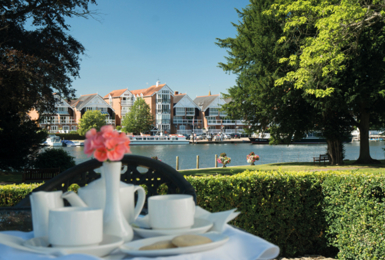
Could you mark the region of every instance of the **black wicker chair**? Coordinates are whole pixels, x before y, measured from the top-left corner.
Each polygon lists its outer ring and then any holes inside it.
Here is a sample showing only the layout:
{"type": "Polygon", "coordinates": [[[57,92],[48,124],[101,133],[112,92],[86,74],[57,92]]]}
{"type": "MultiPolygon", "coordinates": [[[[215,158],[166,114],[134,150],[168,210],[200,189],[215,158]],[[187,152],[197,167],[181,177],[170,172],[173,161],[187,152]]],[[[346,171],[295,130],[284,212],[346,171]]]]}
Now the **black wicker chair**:
{"type": "MultiPolygon", "coordinates": [[[[167,194],[189,194],[193,196],[195,203],[196,201],[196,194],[194,189],[189,182],[187,182],[183,176],[173,168],[163,162],[142,156],[132,155],[125,155],[122,160],[122,164],[124,172],[121,176],[121,181],[137,185],[143,184],[147,186],[147,198],[154,195],[157,195],[159,186],[163,184],[167,185],[167,194]]],[[[87,184],[100,177],[94,170],[102,166],[102,162],[100,162],[95,159],[91,159],[65,171],[48,181],[43,185],[38,187],[33,191],[42,191],[63,190],[63,192],[67,191],[69,186],[75,183],[82,187],[87,184]]],[[[14,207],[15,209],[20,208],[30,207],[30,200],[28,195],[14,207]]],[[[144,208],[145,210],[147,207],[147,199],[144,208]]]]}

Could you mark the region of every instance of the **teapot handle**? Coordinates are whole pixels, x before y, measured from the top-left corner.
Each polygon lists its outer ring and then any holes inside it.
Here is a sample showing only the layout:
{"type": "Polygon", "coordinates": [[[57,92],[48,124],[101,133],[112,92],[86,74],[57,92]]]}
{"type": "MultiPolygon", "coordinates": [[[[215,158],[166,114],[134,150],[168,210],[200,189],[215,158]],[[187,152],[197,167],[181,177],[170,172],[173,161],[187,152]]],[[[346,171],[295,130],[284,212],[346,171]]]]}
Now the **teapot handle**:
{"type": "Polygon", "coordinates": [[[133,192],[138,191],[138,200],[136,204],[136,206],[134,210],[134,216],[133,220],[137,220],[136,219],[139,215],[143,208],[145,202],[146,194],[144,188],[140,186],[135,185],[134,190],[135,191],[133,192]]]}

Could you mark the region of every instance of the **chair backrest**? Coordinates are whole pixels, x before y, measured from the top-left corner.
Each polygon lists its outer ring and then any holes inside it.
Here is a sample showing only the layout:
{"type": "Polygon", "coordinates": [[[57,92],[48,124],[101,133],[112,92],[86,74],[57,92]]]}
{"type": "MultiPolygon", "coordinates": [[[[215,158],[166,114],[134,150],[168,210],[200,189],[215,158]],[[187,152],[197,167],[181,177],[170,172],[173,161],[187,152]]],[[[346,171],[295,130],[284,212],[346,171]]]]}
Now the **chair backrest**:
{"type": "MultiPolygon", "coordinates": [[[[125,155],[122,161],[124,172],[121,176],[121,181],[137,185],[147,185],[147,198],[158,194],[158,188],[164,183],[167,187],[167,194],[188,194],[192,195],[196,203],[196,195],[195,190],[192,186],[180,173],[170,166],[160,161],[147,157],[135,155],[125,155]]],[[[95,170],[102,166],[102,162],[100,162],[95,159],[90,160],[75,166],[61,173],[32,191],[46,191],[61,190],[64,192],[68,190],[68,187],[75,183],[82,187],[96,179],[100,178],[100,174],[96,173],[95,170]]],[[[14,207],[17,208],[26,207],[30,206],[30,202],[29,195],[28,195],[14,207]]],[[[145,206],[146,209],[147,202],[145,206]]]]}

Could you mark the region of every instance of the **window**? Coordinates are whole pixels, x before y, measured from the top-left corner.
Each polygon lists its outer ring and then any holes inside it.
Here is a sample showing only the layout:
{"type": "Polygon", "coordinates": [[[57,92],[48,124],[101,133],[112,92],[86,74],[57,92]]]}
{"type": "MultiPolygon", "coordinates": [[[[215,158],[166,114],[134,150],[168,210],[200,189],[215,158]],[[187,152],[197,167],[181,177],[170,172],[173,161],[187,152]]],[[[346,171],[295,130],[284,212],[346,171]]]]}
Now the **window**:
{"type": "Polygon", "coordinates": [[[208,108],[211,110],[209,111],[210,115],[216,116],[217,114],[218,116],[218,108],[208,108]]]}
{"type": "Polygon", "coordinates": [[[185,114],[185,108],[177,107],[176,108],[176,115],[179,116],[177,115],[181,116],[184,116],[185,114]]]}
{"type": "Polygon", "coordinates": [[[206,117],[208,123],[216,123],[216,117],[214,116],[210,116],[206,117]]]}
{"type": "Polygon", "coordinates": [[[56,126],[51,126],[51,130],[57,131],[58,129],[58,127],[56,126]]]}
{"type": "Polygon", "coordinates": [[[63,130],[67,130],[66,131],[70,130],[69,126],[63,126],[63,130]]]}
{"type": "Polygon", "coordinates": [[[76,131],[77,129],[77,127],[76,126],[72,126],[71,129],[71,130],[76,131]]]}
{"type": "Polygon", "coordinates": [[[170,112],[170,105],[164,104],[162,104],[162,113],[164,113],[169,114],[170,112]]]}
{"type": "Polygon", "coordinates": [[[60,116],[60,123],[66,123],[67,121],[67,117],[63,116],[60,116]]]}
{"type": "Polygon", "coordinates": [[[186,115],[195,115],[195,108],[186,108],[186,115]]]}

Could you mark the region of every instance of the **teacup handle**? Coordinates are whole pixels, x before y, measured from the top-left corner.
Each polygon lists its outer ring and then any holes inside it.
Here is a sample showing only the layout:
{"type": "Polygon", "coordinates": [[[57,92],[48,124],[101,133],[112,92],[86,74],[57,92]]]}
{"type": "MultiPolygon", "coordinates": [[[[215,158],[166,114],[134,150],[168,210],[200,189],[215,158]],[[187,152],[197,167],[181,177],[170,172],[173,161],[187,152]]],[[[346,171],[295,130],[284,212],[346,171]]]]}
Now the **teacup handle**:
{"type": "Polygon", "coordinates": [[[139,215],[143,208],[145,201],[146,196],[144,188],[138,185],[135,185],[134,190],[134,192],[138,191],[138,202],[137,200],[136,206],[134,210],[134,217],[133,221],[137,220],[136,219],[139,215]]]}

